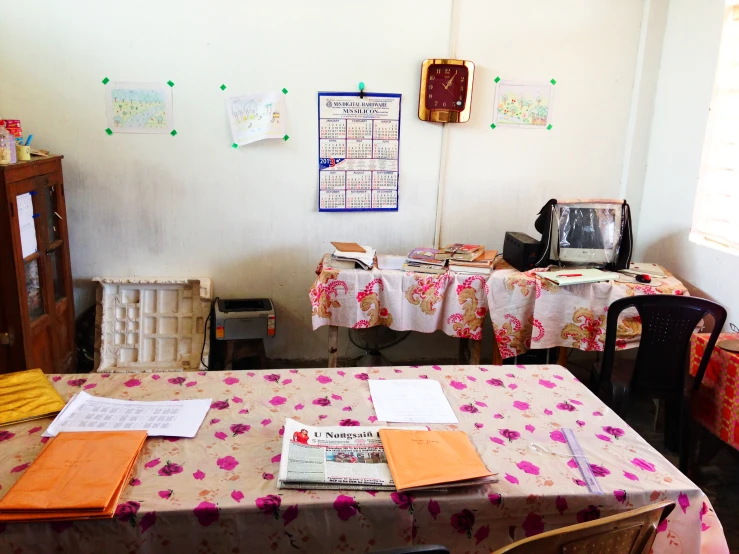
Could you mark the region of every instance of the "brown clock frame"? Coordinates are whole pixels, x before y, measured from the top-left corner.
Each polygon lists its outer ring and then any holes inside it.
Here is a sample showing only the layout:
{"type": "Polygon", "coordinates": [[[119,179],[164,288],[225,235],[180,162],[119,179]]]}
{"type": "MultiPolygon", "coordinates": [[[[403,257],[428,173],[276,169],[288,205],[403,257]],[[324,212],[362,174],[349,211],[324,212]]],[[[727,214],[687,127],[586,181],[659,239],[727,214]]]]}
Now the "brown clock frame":
{"type": "Polygon", "coordinates": [[[427,59],[422,62],[418,114],[419,120],[441,123],[463,123],[468,121],[470,117],[474,72],[475,66],[473,62],[464,60],[454,59],[427,59]],[[425,100],[427,93],[428,72],[430,67],[434,65],[454,65],[463,66],[468,69],[468,82],[464,109],[460,111],[447,109],[428,109],[425,104],[425,100]]]}

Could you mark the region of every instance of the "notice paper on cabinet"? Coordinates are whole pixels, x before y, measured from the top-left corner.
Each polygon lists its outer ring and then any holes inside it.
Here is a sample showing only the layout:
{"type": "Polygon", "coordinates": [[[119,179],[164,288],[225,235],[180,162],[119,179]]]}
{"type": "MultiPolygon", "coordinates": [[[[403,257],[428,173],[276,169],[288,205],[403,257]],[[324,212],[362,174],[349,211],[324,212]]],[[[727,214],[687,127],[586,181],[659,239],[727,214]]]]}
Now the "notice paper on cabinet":
{"type": "Polygon", "coordinates": [[[30,193],[27,193],[16,196],[16,201],[18,212],[18,217],[22,254],[23,259],[37,251],[37,245],[35,225],[33,216],[34,212],[32,197],[30,193]]]}
{"type": "Polygon", "coordinates": [[[397,380],[369,380],[369,387],[378,421],[417,423],[458,423],[458,419],[445,395],[439,382],[432,379],[401,379],[397,380]]]}
{"type": "Polygon", "coordinates": [[[401,94],[365,94],[361,99],[359,93],[339,92],[320,92],[318,96],[319,138],[319,211],[364,211],[371,210],[398,211],[400,113],[401,94]]]}
{"type": "Polygon", "coordinates": [[[174,401],[133,401],[96,397],[82,391],[71,399],[47,429],[43,436],[55,436],[60,432],[128,430],[146,430],[149,436],[167,436],[191,438],[195,436],[211,405],[211,399],[205,399],[174,401]]]}

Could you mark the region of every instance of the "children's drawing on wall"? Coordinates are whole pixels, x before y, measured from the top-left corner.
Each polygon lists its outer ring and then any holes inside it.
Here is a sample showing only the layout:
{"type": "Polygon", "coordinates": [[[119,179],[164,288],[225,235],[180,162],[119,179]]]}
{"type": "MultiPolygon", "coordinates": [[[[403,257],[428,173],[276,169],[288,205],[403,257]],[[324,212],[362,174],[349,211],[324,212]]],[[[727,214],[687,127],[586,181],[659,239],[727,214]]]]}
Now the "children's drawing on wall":
{"type": "Polygon", "coordinates": [[[494,123],[498,126],[510,126],[535,129],[546,129],[551,123],[552,107],[554,91],[553,85],[549,82],[541,83],[524,83],[512,81],[499,81],[497,88],[494,113],[494,123]]]}
{"type": "Polygon", "coordinates": [[[286,133],[285,95],[281,92],[267,92],[255,94],[243,94],[226,98],[226,111],[231,130],[233,143],[237,145],[246,145],[259,140],[270,139],[283,139],[286,133]]]}
{"type": "Polygon", "coordinates": [[[106,87],[106,103],[108,126],[114,133],[156,133],[169,134],[174,127],[173,116],[172,87],[165,83],[149,83],[111,82],[106,87]]]}

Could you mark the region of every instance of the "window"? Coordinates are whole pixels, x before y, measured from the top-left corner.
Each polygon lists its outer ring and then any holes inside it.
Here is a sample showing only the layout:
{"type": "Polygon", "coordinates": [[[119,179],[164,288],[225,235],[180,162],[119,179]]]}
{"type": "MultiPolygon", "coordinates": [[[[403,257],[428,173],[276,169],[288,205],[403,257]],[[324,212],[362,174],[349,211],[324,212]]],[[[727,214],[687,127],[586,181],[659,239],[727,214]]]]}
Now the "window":
{"type": "Polygon", "coordinates": [[[713,97],[707,129],[700,177],[696,197],[690,241],[739,254],[739,0],[731,0],[727,13],[722,39],[713,97]]]}

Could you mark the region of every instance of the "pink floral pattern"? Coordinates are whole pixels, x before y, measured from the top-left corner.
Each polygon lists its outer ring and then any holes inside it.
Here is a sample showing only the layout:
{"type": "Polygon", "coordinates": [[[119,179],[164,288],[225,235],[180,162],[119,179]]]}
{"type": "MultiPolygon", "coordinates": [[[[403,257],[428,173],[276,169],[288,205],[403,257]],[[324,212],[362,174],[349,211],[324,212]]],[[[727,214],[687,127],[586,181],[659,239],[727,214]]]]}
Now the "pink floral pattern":
{"type": "MultiPolygon", "coordinates": [[[[535,275],[543,269],[537,269],[522,273],[514,269],[505,261],[496,262],[496,269],[488,280],[487,304],[491,309],[490,313],[499,350],[504,359],[524,353],[533,346],[539,349],[558,347],[573,347],[588,351],[602,351],[604,345],[606,308],[614,301],[624,297],[649,294],[664,294],[687,295],[688,291],[680,281],[668,272],[663,285],[656,288],[643,286],[637,283],[597,283],[575,287],[561,287],[545,281],[535,275]]],[[[638,345],[641,332],[641,324],[635,325],[621,317],[617,333],[617,349],[633,348],[638,345]]]]}
{"type": "MultiPolygon", "coordinates": [[[[91,531],[105,527],[106,546],[111,554],[141,550],[166,541],[168,551],[189,552],[207,536],[209,550],[229,552],[247,535],[252,552],[369,551],[391,545],[442,543],[459,552],[486,554],[510,542],[509,528],[516,538],[646,505],[653,498],[674,500],[678,506],[655,542],[654,552],[726,552],[721,525],[705,496],[569,374],[559,366],[439,366],[357,369],[343,376],[337,371],[207,372],[163,375],[161,379],[131,374],[49,376],[65,401],[87,384],[95,384],[96,394],[117,398],[212,398],[214,405],[195,439],[150,438],[121,497],[112,527],[103,522],[0,525],[0,552],[39,549],[53,551],[52,538],[63,532],[70,550],[84,551],[91,531]],[[467,432],[486,464],[499,475],[500,482],[478,489],[439,495],[376,491],[293,490],[277,488],[284,418],[297,417],[309,424],[338,425],[343,421],[370,424],[375,416],[366,379],[418,378],[422,375],[439,381],[460,422],[456,427],[467,432]],[[560,436],[562,428],[573,429],[605,494],[597,498],[590,494],[573,459],[535,453],[527,447],[532,442],[556,452],[568,451],[560,436]],[[197,374],[198,387],[184,386],[197,374]],[[139,380],[140,386],[126,387],[126,381],[139,380]],[[315,380],[321,374],[332,379],[328,383],[315,380]],[[453,388],[451,381],[466,384],[466,388],[453,388]],[[271,403],[277,392],[285,402],[271,403]],[[596,438],[596,433],[611,439],[610,443],[596,438]],[[576,411],[556,407],[566,403],[576,411]]],[[[0,497],[16,482],[44,446],[39,437],[50,420],[37,420],[0,429],[0,497]]]]}

